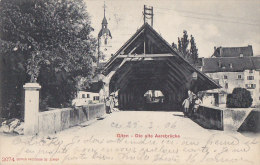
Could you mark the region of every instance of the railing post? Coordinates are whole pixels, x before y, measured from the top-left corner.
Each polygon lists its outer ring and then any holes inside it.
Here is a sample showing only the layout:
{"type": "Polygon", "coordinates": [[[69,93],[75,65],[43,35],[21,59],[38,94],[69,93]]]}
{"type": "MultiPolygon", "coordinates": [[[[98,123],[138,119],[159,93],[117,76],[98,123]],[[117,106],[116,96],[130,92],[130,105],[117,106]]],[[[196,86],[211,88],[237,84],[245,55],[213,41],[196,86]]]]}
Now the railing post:
{"type": "Polygon", "coordinates": [[[25,90],[25,105],[24,114],[25,112],[24,119],[25,124],[24,127],[24,134],[27,135],[34,135],[38,134],[39,125],[38,121],[39,107],[39,91],[41,87],[38,83],[27,83],[23,86],[25,90]]]}

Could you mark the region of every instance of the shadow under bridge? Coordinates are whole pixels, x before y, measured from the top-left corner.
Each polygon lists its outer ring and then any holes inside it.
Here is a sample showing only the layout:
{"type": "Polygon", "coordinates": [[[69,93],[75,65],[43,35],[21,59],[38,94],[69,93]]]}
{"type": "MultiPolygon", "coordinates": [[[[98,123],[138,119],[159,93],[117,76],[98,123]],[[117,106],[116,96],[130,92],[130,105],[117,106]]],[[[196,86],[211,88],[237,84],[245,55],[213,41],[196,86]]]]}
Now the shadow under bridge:
{"type": "Polygon", "coordinates": [[[109,89],[110,93],[118,91],[118,105],[121,110],[179,110],[183,100],[187,95],[188,89],[196,93],[199,91],[209,89],[211,84],[206,81],[206,77],[204,77],[191,67],[187,67],[188,65],[180,61],[172,55],[151,55],[147,54],[146,57],[131,57],[125,58],[123,64],[115,73],[112,77],[109,84],[109,89]],[[163,100],[156,103],[147,103],[144,94],[150,90],[157,90],[162,92],[164,97],[163,100]]]}

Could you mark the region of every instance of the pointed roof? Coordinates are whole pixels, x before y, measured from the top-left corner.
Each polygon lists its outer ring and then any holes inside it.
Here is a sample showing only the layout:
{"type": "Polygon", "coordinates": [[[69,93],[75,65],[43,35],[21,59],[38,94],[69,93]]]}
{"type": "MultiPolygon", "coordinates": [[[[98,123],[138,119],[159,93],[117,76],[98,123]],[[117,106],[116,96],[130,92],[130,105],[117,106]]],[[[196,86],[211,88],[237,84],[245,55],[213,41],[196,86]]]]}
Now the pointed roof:
{"type": "Polygon", "coordinates": [[[111,39],[112,37],[110,30],[107,28],[108,23],[105,15],[105,3],[104,5],[104,17],[101,24],[102,24],[102,29],[100,30],[98,34],[98,38],[99,38],[104,35],[108,35],[111,39]]]}
{"type": "Polygon", "coordinates": [[[151,37],[155,38],[159,42],[155,44],[157,44],[162,43],[160,44],[164,46],[164,53],[170,53],[175,54],[180,56],[178,50],[173,48],[169,43],[165,40],[147,23],[143,24],[129,40],[118,50],[110,60],[106,63],[105,67],[107,67],[116,59],[119,54],[127,54],[129,53],[123,51],[126,50],[127,47],[131,46],[131,44],[133,44],[138,37],[140,37],[143,32],[146,31],[154,35],[151,37]]]}
{"type": "Polygon", "coordinates": [[[107,25],[108,23],[106,18],[105,15],[102,21],[102,25],[107,25]]]}
{"type": "Polygon", "coordinates": [[[189,73],[182,73],[185,74],[190,74],[191,72],[195,72],[197,73],[201,83],[207,82],[207,87],[202,87],[204,90],[216,88],[220,87],[220,86],[207,76],[201,72],[193,66],[181,56],[177,49],[174,48],[165,40],[147,23],[145,23],[142,27],[138,29],[134,35],[124,44],[106,64],[104,68],[103,74],[106,75],[110,73],[113,69],[118,67],[119,66],[124,65],[123,62],[124,58],[121,57],[126,56],[133,55],[137,58],[138,58],[138,54],[142,59],[144,56],[148,57],[150,53],[153,56],[161,57],[165,57],[167,55],[168,60],[169,60],[177,66],[181,65],[188,70],[189,73]],[[146,52],[144,53],[144,49],[146,52]],[[145,40],[145,45],[144,43],[145,40]]]}

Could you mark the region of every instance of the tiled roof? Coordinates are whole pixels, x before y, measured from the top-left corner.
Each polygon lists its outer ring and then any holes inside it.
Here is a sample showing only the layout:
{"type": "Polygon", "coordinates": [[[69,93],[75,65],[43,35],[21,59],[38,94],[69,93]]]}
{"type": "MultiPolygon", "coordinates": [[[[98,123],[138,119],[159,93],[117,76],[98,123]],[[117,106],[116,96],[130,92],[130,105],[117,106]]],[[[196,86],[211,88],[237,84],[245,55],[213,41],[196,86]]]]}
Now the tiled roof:
{"type": "Polygon", "coordinates": [[[240,57],[240,54],[243,54],[243,56],[253,56],[253,50],[251,45],[249,45],[245,47],[218,47],[215,51],[213,55],[213,56],[218,57],[240,57]]]}
{"type": "Polygon", "coordinates": [[[254,56],[256,57],[252,57],[252,61],[254,65],[255,69],[260,70],[260,56],[254,56]]]}
{"type": "Polygon", "coordinates": [[[102,88],[103,86],[103,82],[101,81],[97,81],[99,82],[93,82],[91,83],[89,88],[87,90],[88,92],[99,93],[99,92],[102,88]]]}
{"type": "Polygon", "coordinates": [[[202,61],[202,72],[206,73],[215,72],[238,72],[243,71],[249,69],[260,69],[260,57],[218,57],[216,58],[203,58],[202,61]]]}

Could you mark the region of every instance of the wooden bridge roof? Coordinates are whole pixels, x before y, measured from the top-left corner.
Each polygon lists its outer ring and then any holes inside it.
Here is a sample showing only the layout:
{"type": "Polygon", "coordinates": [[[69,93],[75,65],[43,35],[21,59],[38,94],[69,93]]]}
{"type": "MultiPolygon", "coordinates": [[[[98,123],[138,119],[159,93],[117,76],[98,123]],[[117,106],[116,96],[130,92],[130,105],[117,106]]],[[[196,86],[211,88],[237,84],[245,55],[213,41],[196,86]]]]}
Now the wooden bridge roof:
{"type": "Polygon", "coordinates": [[[188,85],[192,82],[194,82],[192,76],[197,75],[197,79],[195,85],[199,91],[204,90],[219,88],[220,86],[211,79],[201,72],[194,67],[185,60],[176,49],[173,49],[171,45],[160,36],[150,25],[146,23],[124,44],[106,64],[103,73],[104,75],[108,75],[112,71],[116,71],[115,75],[112,77],[111,82],[115,83],[114,88],[120,89],[124,89],[127,87],[137,87],[144,90],[151,89],[157,89],[163,91],[177,91],[180,87],[184,85],[188,85]]]}

